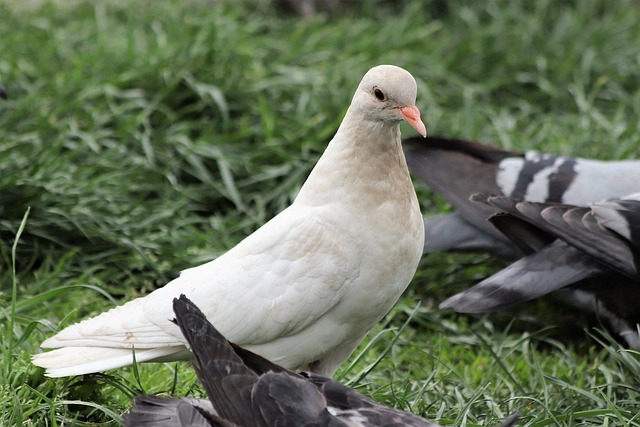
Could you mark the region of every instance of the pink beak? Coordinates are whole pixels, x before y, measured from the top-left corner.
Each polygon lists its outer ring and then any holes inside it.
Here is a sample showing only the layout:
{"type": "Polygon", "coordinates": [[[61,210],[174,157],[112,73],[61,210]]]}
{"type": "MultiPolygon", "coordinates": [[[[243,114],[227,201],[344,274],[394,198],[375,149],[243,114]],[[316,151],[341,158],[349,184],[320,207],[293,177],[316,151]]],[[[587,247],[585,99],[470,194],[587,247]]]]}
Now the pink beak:
{"type": "Polygon", "coordinates": [[[407,106],[398,108],[401,113],[406,121],[414,128],[424,137],[428,136],[426,128],[420,117],[420,112],[418,108],[414,106],[407,106]]]}

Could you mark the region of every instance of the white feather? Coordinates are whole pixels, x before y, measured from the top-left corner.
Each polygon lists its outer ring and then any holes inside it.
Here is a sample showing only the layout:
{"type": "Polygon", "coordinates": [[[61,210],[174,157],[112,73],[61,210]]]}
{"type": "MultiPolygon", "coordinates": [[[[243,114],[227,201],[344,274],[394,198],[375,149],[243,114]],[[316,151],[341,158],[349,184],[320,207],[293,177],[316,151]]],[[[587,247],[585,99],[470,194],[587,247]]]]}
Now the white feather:
{"type": "MultiPolygon", "coordinates": [[[[318,373],[330,376],[370,329],[385,315],[406,288],[416,269],[422,252],[424,233],[422,217],[400,145],[399,123],[404,115],[393,105],[414,107],[417,86],[409,73],[396,67],[382,66],[372,69],[363,79],[342,124],[292,205],[218,259],[184,271],[178,278],[149,295],[69,327],[43,343],[42,347],[62,349],[36,355],[33,363],[46,368],[48,376],[64,376],[110,369],[132,363],[132,347],[136,352],[136,361],[147,361],[185,356],[184,340],[173,322],[172,300],[182,293],[197,304],[215,327],[230,340],[290,369],[308,369],[312,363],[318,373]],[[384,104],[373,96],[373,88],[383,88],[388,96],[384,104]]],[[[425,126],[418,120],[417,129],[425,126]]]]}
{"type": "Polygon", "coordinates": [[[576,177],[563,196],[563,203],[578,205],[586,205],[594,201],[598,201],[610,198],[620,198],[637,191],[640,187],[640,161],[635,160],[617,161],[600,161],[584,159],[577,159],[576,168],[576,177]]]}

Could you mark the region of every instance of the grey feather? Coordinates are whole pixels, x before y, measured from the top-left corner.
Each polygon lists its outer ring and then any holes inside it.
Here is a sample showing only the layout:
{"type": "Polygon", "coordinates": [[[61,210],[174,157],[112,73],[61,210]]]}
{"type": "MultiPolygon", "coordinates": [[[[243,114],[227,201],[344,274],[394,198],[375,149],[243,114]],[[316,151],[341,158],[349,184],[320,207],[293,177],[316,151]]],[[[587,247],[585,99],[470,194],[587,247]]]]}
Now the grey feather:
{"type": "Polygon", "coordinates": [[[212,426],[215,415],[212,404],[208,400],[183,397],[178,399],[156,396],[140,396],[135,398],[132,410],[128,413],[124,414],[122,418],[123,426],[128,427],[143,427],[147,426],[162,427],[208,427],[212,426]]]}
{"type": "MultiPolygon", "coordinates": [[[[626,205],[623,209],[621,204],[624,200],[609,202],[600,202],[588,207],[579,207],[570,205],[527,202],[519,202],[511,198],[503,197],[485,197],[477,195],[471,198],[485,203],[540,229],[541,231],[565,242],[609,269],[615,270],[632,278],[639,278],[636,260],[639,251],[634,242],[620,235],[615,229],[630,229],[634,226],[635,214],[640,216],[640,202],[633,200],[626,200],[626,205]],[[608,215],[608,221],[602,221],[601,217],[606,211],[610,213],[619,209],[624,212],[624,215],[608,215]],[[598,210],[593,208],[597,206],[598,210]]],[[[518,234],[517,230],[511,234],[518,234]]]]}
{"type": "Polygon", "coordinates": [[[506,258],[512,258],[519,255],[510,244],[502,239],[498,239],[491,235],[474,226],[464,219],[460,213],[453,213],[453,214],[424,218],[425,228],[425,240],[424,253],[455,250],[473,252],[490,252],[506,258]]]}
{"type": "Polygon", "coordinates": [[[482,250],[505,257],[505,247],[509,248],[506,258],[516,258],[522,255],[503,234],[487,223],[486,219],[497,212],[488,205],[473,203],[468,199],[472,194],[479,193],[511,197],[516,200],[552,203],[568,203],[581,206],[607,198],[624,196],[639,189],[637,184],[640,180],[640,161],[602,162],[586,159],[559,156],[554,154],[530,152],[524,153],[504,150],[488,145],[460,139],[432,136],[424,140],[420,138],[406,138],[403,142],[404,153],[411,173],[453,206],[456,214],[478,230],[475,237],[467,226],[455,231],[449,221],[427,219],[433,230],[425,229],[425,233],[436,236],[436,243],[425,243],[425,253],[432,251],[453,251],[482,250]],[[476,237],[483,240],[480,246],[471,244],[476,237]],[[484,234],[493,237],[494,241],[485,239],[484,234]],[[441,232],[433,229],[437,227],[445,227],[441,232]]]}
{"type": "MultiPolygon", "coordinates": [[[[200,400],[184,398],[176,399],[153,397],[136,397],[132,411],[122,417],[126,426],[159,425],[233,427],[237,426],[282,427],[368,427],[381,426],[438,427],[438,424],[415,415],[378,404],[369,398],[331,379],[314,374],[297,374],[280,367],[257,355],[230,343],[211,325],[197,307],[183,295],[173,303],[176,321],[194,354],[196,372],[206,391],[210,401],[204,406],[200,400]]],[[[503,427],[513,426],[518,415],[507,418],[503,427]]]]}
{"type": "Polygon", "coordinates": [[[443,137],[430,137],[425,141],[410,137],[403,142],[408,165],[412,173],[452,205],[456,212],[450,215],[425,219],[425,253],[437,251],[484,251],[506,258],[526,257],[470,289],[443,302],[441,307],[470,312],[485,312],[507,307],[550,293],[571,305],[578,301],[596,301],[579,305],[581,309],[605,315],[615,330],[637,349],[640,341],[636,326],[640,311],[639,269],[640,261],[640,210],[636,205],[640,196],[602,202],[603,198],[621,198],[627,194],[640,189],[640,161],[634,160],[606,162],[531,152],[523,153],[504,150],[475,142],[443,137]],[[467,200],[473,193],[484,193],[499,197],[479,196],[467,200]],[[554,239],[560,239],[560,243],[549,245],[554,239]]]}
{"type": "Polygon", "coordinates": [[[560,241],[555,241],[544,249],[522,258],[495,274],[472,287],[447,299],[440,304],[441,309],[451,308],[459,312],[474,313],[488,312],[506,308],[516,304],[535,299],[602,272],[602,268],[579,251],[560,241]]]}
{"type": "Polygon", "coordinates": [[[524,241],[532,235],[548,236],[557,239],[545,246],[543,239],[527,248],[530,254],[467,290],[444,301],[440,306],[463,312],[486,312],[501,309],[555,292],[571,304],[602,316],[633,348],[640,348],[640,338],[636,329],[640,323],[640,278],[638,274],[639,245],[637,227],[640,216],[640,202],[632,199],[619,199],[595,203],[588,207],[580,207],[562,204],[523,202],[511,198],[482,195],[474,195],[471,200],[489,205],[502,211],[490,220],[514,242],[524,241]]]}

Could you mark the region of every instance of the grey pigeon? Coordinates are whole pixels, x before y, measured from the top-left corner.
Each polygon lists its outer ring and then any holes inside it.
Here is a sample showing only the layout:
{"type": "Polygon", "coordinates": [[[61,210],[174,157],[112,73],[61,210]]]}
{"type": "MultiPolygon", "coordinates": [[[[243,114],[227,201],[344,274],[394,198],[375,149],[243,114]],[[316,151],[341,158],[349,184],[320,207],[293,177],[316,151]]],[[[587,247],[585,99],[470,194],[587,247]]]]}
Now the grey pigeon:
{"type": "Polygon", "coordinates": [[[625,197],[594,203],[586,207],[563,204],[522,202],[510,197],[481,195],[471,196],[473,201],[500,211],[488,220],[527,255],[469,289],[444,301],[439,307],[469,313],[490,312],[537,298],[552,292],[562,292],[572,302],[598,314],[609,321],[613,327],[632,348],[640,349],[639,333],[640,317],[640,192],[625,197]]]}
{"type": "MultiPolygon", "coordinates": [[[[510,197],[514,202],[520,200],[543,203],[582,206],[610,198],[619,198],[640,190],[640,160],[601,161],[539,153],[532,151],[524,153],[504,150],[488,145],[461,139],[429,136],[426,141],[407,138],[402,142],[410,171],[454,207],[455,213],[425,218],[425,239],[424,254],[439,251],[477,251],[488,252],[511,260],[530,254],[527,260],[515,264],[490,280],[501,280],[500,292],[487,296],[487,282],[481,287],[451,298],[442,304],[443,308],[452,308],[464,312],[485,312],[507,307],[549,293],[562,302],[588,312],[595,313],[608,320],[613,329],[633,347],[639,346],[637,329],[633,317],[634,307],[622,307],[625,296],[634,293],[637,286],[633,280],[619,273],[594,274],[594,269],[602,268],[576,249],[567,247],[566,243],[555,243],[537,255],[531,255],[553,241],[556,237],[525,220],[516,220],[513,215],[494,216],[491,222],[486,220],[497,213],[497,207],[490,203],[476,203],[468,199],[473,193],[481,193],[510,197]],[[545,274],[546,281],[539,282],[523,291],[522,278],[508,287],[506,274],[517,272],[516,268],[524,264],[541,274],[545,274]],[[614,275],[616,285],[621,291],[603,303],[601,292],[612,279],[607,279],[608,275],[614,275]],[[585,275],[591,278],[583,280],[578,277],[585,275]],[[553,270],[549,270],[549,262],[554,264],[553,270]],[[478,289],[482,289],[482,299],[478,289]]],[[[534,278],[530,270],[527,277],[534,278]]]]}
{"type": "Polygon", "coordinates": [[[470,202],[469,197],[475,193],[481,193],[507,196],[526,201],[580,205],[615,197],[621,197],[640,190],[640,160],[614,161],[601,161],[539,153],[532,151],[524,153],[504,150],[488,145],[460,139],[431,136],[426,139],[408,138],[403,139],[403,147],[410,172],[454,207],[455,213],[441,216],[425,218],[425,239],[424,254],[439,251],[482,251],[513,259],[524,255],[506,237],[485,220],[496,211],[491,206],[470,202]]]}
{"type": "MultiPolygon", "coordinates": [[[[437,424],[412,414],[383,406],[355,391],[329,378],[310,373],[296,374],[226,340],[191,301],[183,295],[178,299],[174,299],[173,306],[177,324],[193,352],[196,372],[210,400],[186,398],[175,399],[155,396],[136,397],[132,411],[123,416],[123,424],[128,427],[137,426],[279,426],[283,427],[292,426],[412,426],[437,427],[437,424]]],[[[518,417],[514,415],[503,422],[504,427],[514,425],[518,417]]]]}

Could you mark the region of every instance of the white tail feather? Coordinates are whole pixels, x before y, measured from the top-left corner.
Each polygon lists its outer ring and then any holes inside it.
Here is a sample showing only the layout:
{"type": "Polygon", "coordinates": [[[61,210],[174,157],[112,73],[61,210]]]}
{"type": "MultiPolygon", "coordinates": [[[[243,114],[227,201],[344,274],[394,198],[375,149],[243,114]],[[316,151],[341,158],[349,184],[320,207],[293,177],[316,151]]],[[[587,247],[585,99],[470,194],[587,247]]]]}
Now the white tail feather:
{"type": "MultiPolygon", "coordinates": [[[[133,349],[94,347],[68,347],[34,355],[32,363],[46,369],[45,375],[49,377],[60,377],[93,373],[117,368],[133,364],[134,354],[133,349]]],[[[152,349],[140,349],[135,351],[135,358],[136,362],[183,360],[188,351],[185,347],[179,346],[163,347],[152,349]]]]}

